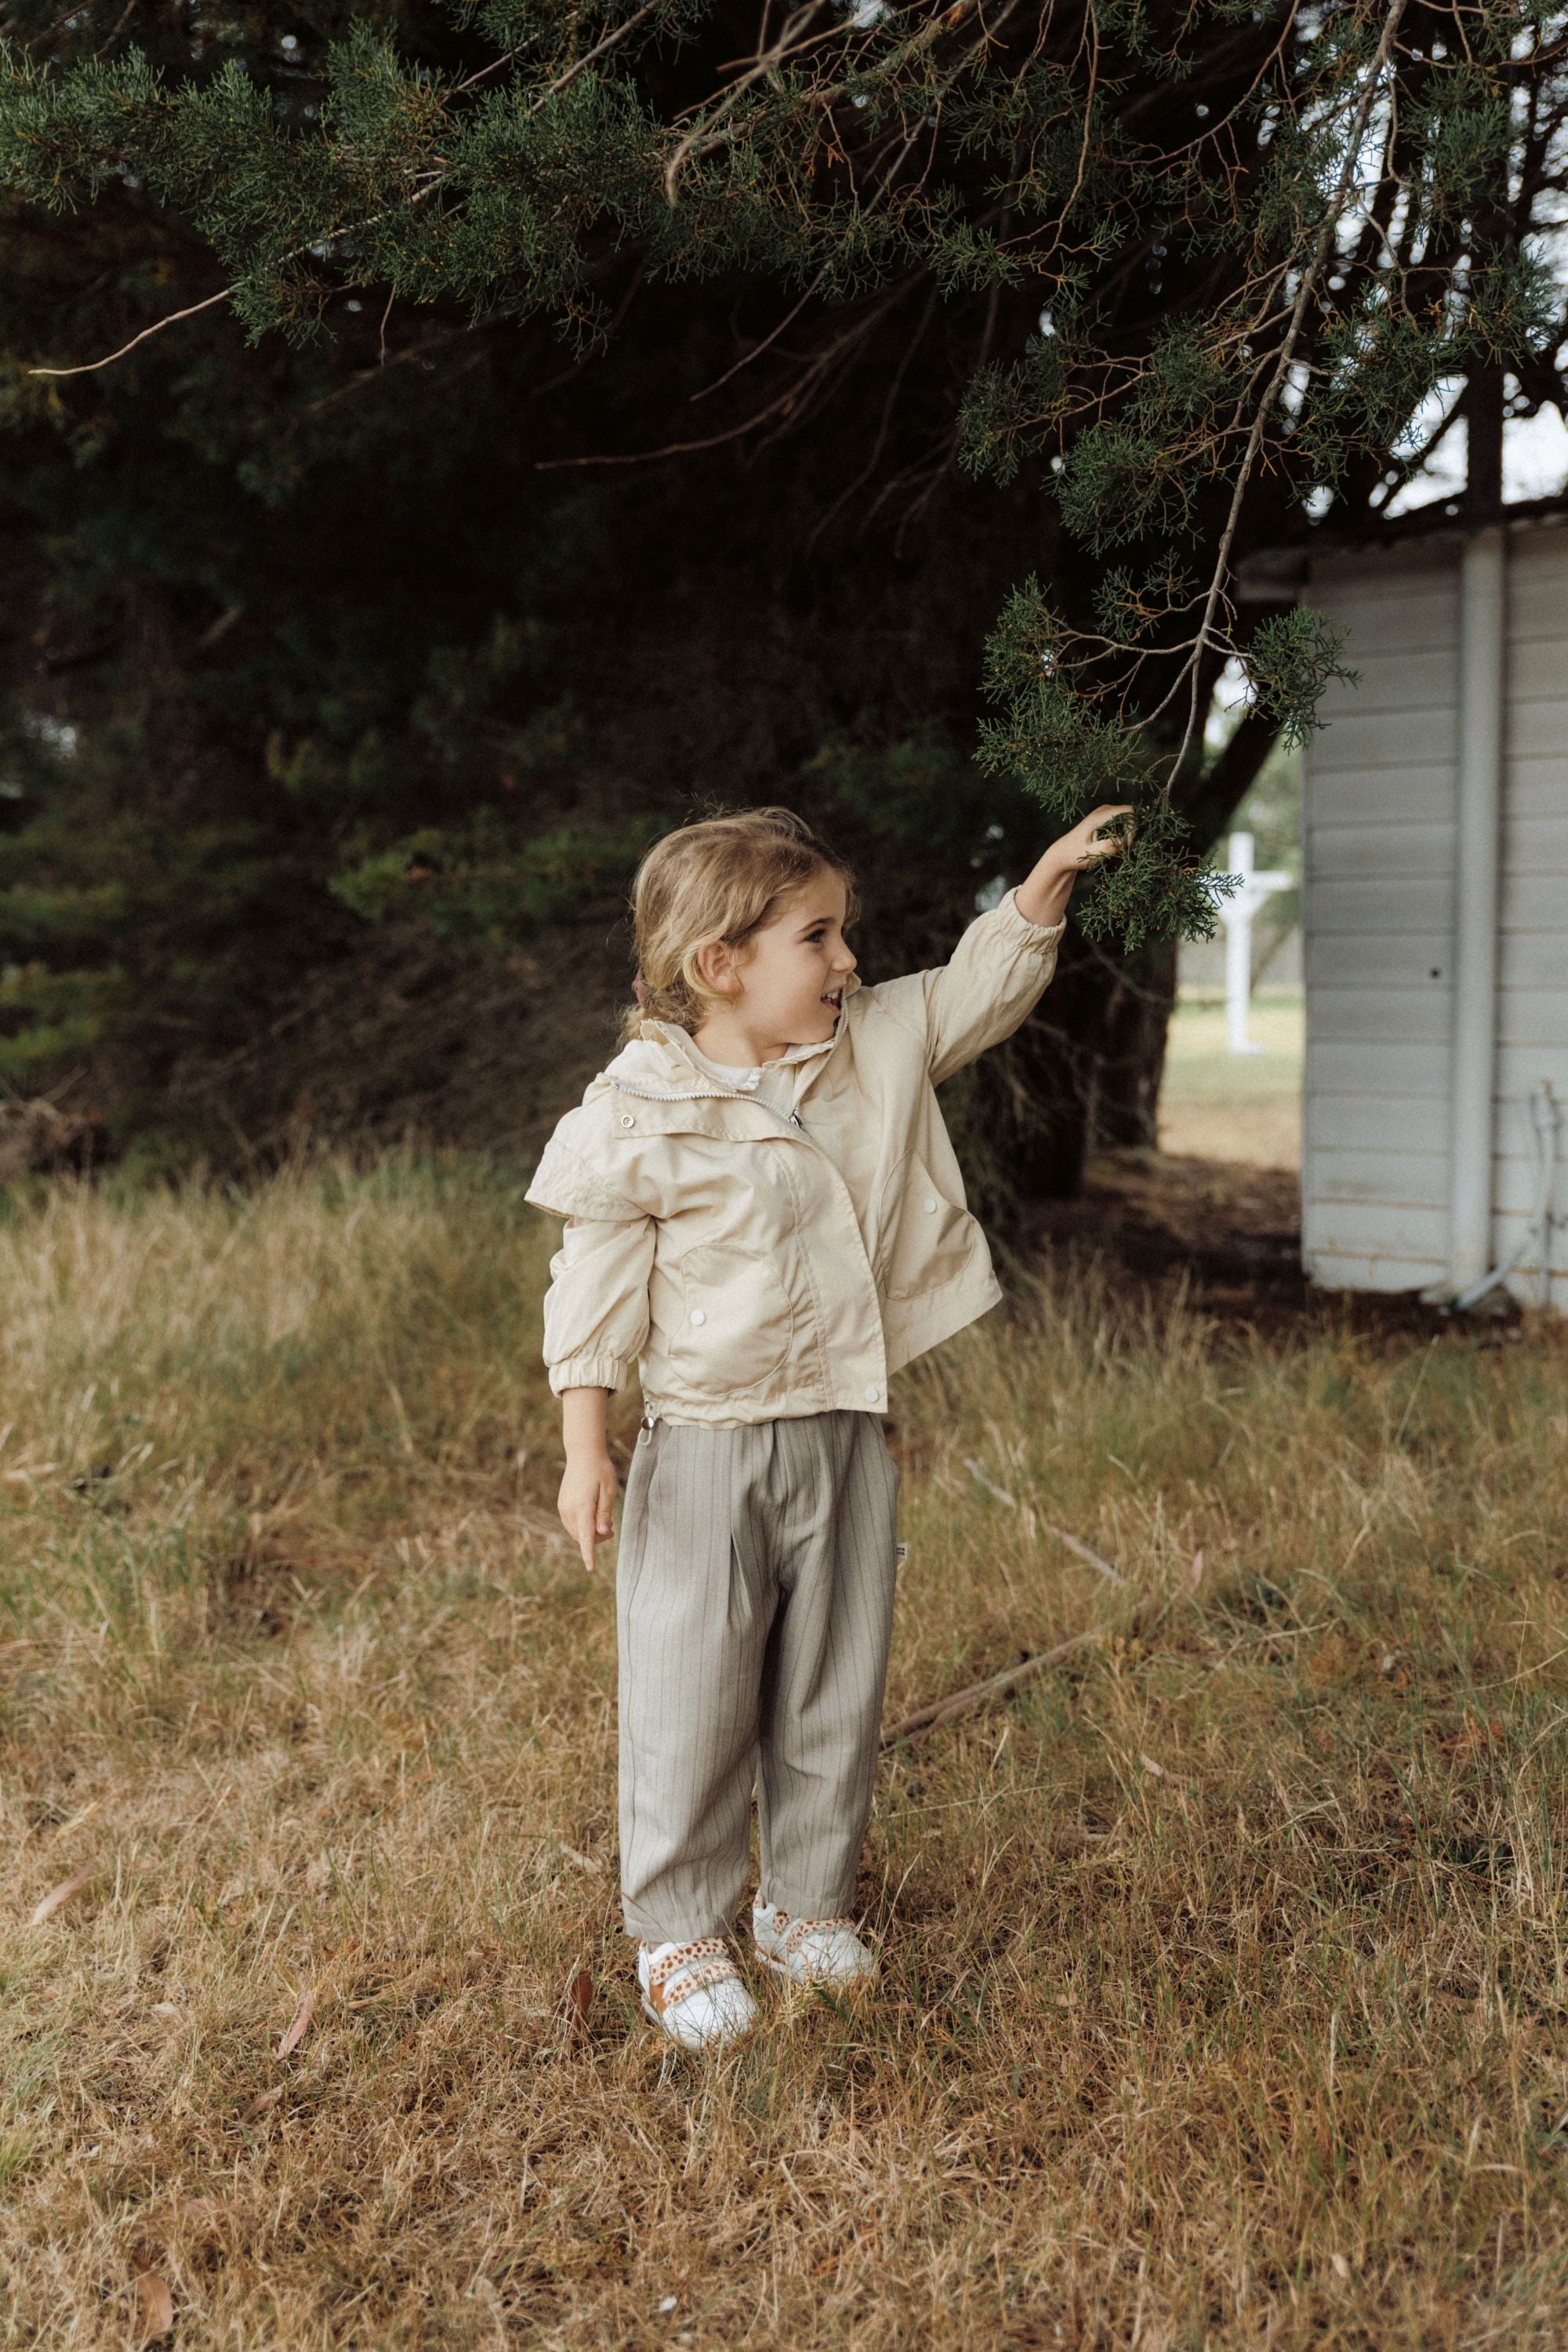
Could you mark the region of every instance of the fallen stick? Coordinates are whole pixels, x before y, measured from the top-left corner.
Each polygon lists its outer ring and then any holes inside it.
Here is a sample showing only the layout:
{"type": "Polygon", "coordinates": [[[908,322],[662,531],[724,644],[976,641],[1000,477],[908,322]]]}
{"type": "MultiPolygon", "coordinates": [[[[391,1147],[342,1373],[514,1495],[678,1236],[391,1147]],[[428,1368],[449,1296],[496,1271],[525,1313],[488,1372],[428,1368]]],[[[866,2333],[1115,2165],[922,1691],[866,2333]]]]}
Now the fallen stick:
{"type": "Polygon", "coordinates": [[[964,1465],[978,1483],[995,1499],[1010,1508],[1016,1508],[1016,1503],[1012,1494],[991,1480],[976,1461],[969,1457],[963,1457],[964,1465]]]}
{"type": "Polygon", "coordinates": [[[1076,1635],[1047,1651],[1037,1654],[986,1679],[925,1704],[882,1734],[880,1745],[884,1748],[979,1709],[991,1699],[1004,1695],[1038,1673],[1102,1638],[1101,1631],[1092,1630],[1076,1635]]]}
{"type": "Polygon", "coordinates": [[[1124,1588],[1127,1580],[1115,1567],[1076,1537],[1057,1526],[1043,1522],[1047,1532],[1076,1556],[1088,1564],[1114,1587],[1124,1588]]]}
{"type": "MultiPolygon", "coordinates": [[[[1127,1580],[1113,1565],[1069,1532],[1049,1522],[1040,1522],[1048,1533],[1114,1586],[1123,1588],[1127,1580]]],[[[1016,1497],[991,1479],[973,1458],[963,1457],[963,1464],[977,1482],[996,1500],[1010,1508],[1017,1508],[1016,1497]]]]}

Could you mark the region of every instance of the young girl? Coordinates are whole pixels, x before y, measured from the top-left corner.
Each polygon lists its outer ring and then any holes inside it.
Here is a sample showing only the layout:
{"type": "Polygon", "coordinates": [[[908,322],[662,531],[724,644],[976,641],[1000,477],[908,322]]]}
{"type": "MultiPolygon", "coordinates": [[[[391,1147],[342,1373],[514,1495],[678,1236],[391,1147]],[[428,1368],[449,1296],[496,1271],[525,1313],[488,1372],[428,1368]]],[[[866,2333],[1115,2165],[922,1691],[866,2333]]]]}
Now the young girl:
{"type": "Polygon", "coordinates": [[[633,894],[638,971],[625,1046],[554,1130],[525,1197],[567,1221],[544,1307],[544,1358],[563,1405],[566,1465],[558,1509],[588,1569],[610,1530],[617,1480],[605,1446],[605,1401],[637,1362],[645,1412],[626,1483],[617,1570],[622,1896],[645,2012],[686,2048],[715,2047],[751,2029],[757,2012],[726,1942],[747,1866],[752,1783],[757,1784],[762,1883],[752,1922],[757,1958],[789,1981],[847,1988],[871,1979],[876,1965],[850,1915],[873,1787],[894,1589],[897,1471],[881,1432],[890,1375],[1001,1300],[983,1232],[972,1215],[933,1088],[1021,1024],[1050,981],[1076,874],[1121,845],[1100,828],[1124,810],[1103,806],[1046,852],[1028,877],[968,927],[946,966],[864,987],[844,935],[855,909],[848,870],[789,810],[768,806],[690,824],[662,838],[641,863],[633,894]]]}

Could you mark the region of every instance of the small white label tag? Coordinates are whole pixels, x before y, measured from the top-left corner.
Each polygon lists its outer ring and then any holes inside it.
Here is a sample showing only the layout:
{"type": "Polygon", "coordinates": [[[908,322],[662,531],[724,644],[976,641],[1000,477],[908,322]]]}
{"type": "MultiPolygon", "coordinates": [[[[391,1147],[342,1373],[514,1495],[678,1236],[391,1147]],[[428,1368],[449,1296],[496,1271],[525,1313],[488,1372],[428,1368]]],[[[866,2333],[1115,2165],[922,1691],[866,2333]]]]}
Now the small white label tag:
{"type": "Polygon", "coordinates": [[[908,1547],[906,1543],[900,1542],[895,1544],[895,1557],[898,1561],[905,1560],[908,1556],[908,1547]]]}

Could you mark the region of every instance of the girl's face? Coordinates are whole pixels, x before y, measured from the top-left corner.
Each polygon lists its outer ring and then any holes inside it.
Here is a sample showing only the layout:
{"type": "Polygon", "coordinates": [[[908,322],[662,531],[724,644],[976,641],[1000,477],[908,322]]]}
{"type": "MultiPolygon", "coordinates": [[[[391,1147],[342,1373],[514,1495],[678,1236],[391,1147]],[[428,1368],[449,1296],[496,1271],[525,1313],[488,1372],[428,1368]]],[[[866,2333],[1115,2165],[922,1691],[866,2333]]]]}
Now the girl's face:
{"type": "Polygon", "coordinates": [[[738,963],[727,949],[704,950],[698,961],[710,985],[717,985],[726,999],[697,1033],[699,1044],[715,1025],[742,1034],[760,1060],[779,1054],[789,1045],[824,1042],[832,1036],[843,1000],[843,984],[858,961],[842,936],[847,900],[844,885],[835,875],[822,873],[784,903],[773,919],[752,934],[738,963]]]}

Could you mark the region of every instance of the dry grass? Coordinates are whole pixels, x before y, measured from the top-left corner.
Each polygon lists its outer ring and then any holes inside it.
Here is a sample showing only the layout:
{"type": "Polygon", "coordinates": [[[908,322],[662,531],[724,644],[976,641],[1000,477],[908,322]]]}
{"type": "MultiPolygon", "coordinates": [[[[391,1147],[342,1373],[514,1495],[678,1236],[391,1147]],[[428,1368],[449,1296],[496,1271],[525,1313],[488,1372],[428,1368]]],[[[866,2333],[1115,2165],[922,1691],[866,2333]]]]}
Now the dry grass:
{"type": "Polygon", "coordinates": [[[634,2011],[614,1898],[611,1595],[550,1532],[556,1444],[535,1348],[549,1237],[500,1176],[391,1165],[364,1177],[299,1174],[244,1200],[206,1192],[121,1201],[62,1184],[0,1226],[0,1841],[2,2341],[74,2347],[128,2344],[168,2315],[182,2347],[1170,2346],[1549,2347],[1568,2326],[1563,1922],[1568,1337],[1559,1328],[1379,1342],[1332,1321],[1285,1345],[1107,1300],[1090,1277],[1047,1284],[1010,1324],[994,1316],[895,1384],[908,1543],[889,1704],[904,1707],[1090,1623],[1104,1640],[999,1707],[889,1756],[865,1863],[864,1899],[887,1944],[887,1991],[865,2014],[776,2002],[751,2048],[708,2067],[658,2048],[634,2011]],[[1120,1563],[1118,1591],[1046,1538],[1050,1520],[1120,1563]],[[962,1469],[969,1454],[1017,1499],[998,1503],[962,1469]],[[41,1898],[85,1873],[78,1891],[32,1926],[41,1898]]]}
{"type": "Polygon", "coordinates": [[[1160,1142],[1165,1152],[1203,1159],[1237,1160],[1265,1167],[1300,1168],[1302,1150],[1301,1089],[1305,1021],[1300,991],[1260,991],[1254,1000],[1248,1033],[1263,1050],[1254,1056],[1234,1056],[1226,1051],[1224,1000],[1205,995],[1183,996],[1171,1023],[1160,1112],[1160,1142]]]}

